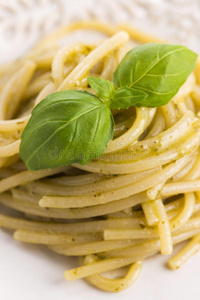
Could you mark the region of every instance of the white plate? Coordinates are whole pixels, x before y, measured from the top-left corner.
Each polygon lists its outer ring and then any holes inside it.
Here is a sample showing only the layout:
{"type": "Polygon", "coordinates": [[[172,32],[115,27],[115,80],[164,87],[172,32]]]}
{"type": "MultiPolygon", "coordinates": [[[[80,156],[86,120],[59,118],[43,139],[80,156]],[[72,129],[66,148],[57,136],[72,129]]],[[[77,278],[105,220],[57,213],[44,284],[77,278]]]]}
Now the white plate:
{"type": "MultiPolygon", "coordinates": [[[[18,300],[64,300],[68,299],[73,300],[85,299],[90,300],[112,300],[123,299],[146,300],[175,300],[179,299],[184,300],[192,299],[194,300],[199,299],[200,291],[199,281],[200,267],[200,254],[196,255],[189,260],[182,268],[176,271],[171,271],[167,269],[166,264],[168,257],[157,255],[149,259],[145,260],[143,268],[139,278],[129,289],[117,294],[113,294],[98,290],[89,284],[84,280],[80,280],[69,282],[65,281],[63,274],[65,270],[78,266],[78,262],[76,258],[65,257],[55,254],[43,246],[24,244],[14,241],[9,231],[1,229],[0,234],[1,245],[0,250],[0,299],[7,300],[15,299],[18,300]]],[[[176,252],[180,246],[175,248],[176,252]]]]}

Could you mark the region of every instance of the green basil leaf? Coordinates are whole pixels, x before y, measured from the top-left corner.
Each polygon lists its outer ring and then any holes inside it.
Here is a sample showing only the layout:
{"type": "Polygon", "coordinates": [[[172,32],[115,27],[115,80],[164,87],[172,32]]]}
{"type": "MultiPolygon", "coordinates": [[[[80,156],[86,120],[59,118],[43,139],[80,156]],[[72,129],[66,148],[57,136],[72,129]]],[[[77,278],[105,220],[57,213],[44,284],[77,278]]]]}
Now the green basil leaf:
{"type": "Polygon", "coordinates": [[[99,98],[104,99],[102,100],[108,101],[112,98],[115,92],[114,86],[112,84],[109,80],[105,80],[97,77],[90,77],[92,76],[88,77],[87,78],[90,85],[96,92],[99,98]]]}
{"type": "Polygon", "coordinates": [[[109,107],[96,97],[86,92],[69,90],[62,92],[57,92],[48,96],[33,109],[31,117],[21,136],[20,155],[29,170],[36,170],[49,168],[53,169],[74,163],[84,164],[93,159],[97,158],[102,155],[108,143],[113,137],[114,121],[109,107]]]}
{"type": "Polygon", "coordinates": [[[112,109],[127,109],[131,106],[136,106],[138,102],[140,102],[145,99],[148,95],[148,94],[144,92],[133,88],[123,87],[122,88],[118,88],[111,102],[110,107],[112,109]]]}
{"type": "Polygon", "coordinates": [[[181,86],[186,80],[189,75],[193,70],[195,66],[195,62],[197,58],[197,54],[190,50],[186,47],[178,45],[164,44],[148,43],[130,50],[122,60],[114,73],[114,84],[118,87],[132,87],[136,89],[141,90],[147,93],[149,96],[137,104],[137,106],[143,106],[154,107],[163,105],[168,103],[172,97],[176,94],[181,86]]]}

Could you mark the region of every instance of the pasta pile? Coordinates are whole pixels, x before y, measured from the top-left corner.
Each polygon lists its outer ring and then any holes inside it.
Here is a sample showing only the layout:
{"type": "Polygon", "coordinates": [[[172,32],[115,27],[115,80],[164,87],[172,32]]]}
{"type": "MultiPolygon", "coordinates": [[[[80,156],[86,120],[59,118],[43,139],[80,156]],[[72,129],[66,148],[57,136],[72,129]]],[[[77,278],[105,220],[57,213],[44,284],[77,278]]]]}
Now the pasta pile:
{"type": "Polygon", "coordinates": [[[33,107],[48,95],[56,91],[63,91],[68,89],[85,90],[94,94],[87,81],[87,76],[95,76],[113,81],[113,73],[120,61],[127,52],[130,46],[127,42],[130,37],[137,44],[158,40],[140,33],[126,25],[116,28],[96,22],[81,22],[60,29],[46,38],[29,53],[22,58],[10,64],[0,67],[0,90],[1,94],[0,113],[0,203],[9,208],[21,212],[21,218],[15,218],[8,215],[0,214],[0,226],[14,230],[14,238],[20,242],[43,244],[53,251],[62,255],[79,257],[81,267],[65,271],[64,277],[68,280],[86,278],[90,283],[103,290],[117,292],[127,288],[138,278],[144,259],[159,252],[164,255],[170,255],[175,244],[191,239],[187,245],[177,254],[169,260],[168,264],[171,269],[177,269],[193,254],[200,249],[200,124],[199,116],[200,104],[200,65],[199,60],[195,69],[176,95],[167,105],[157,108],[144,107],[113,111],[115,121],[114,138],[109,144],[104,154],[97,160],[92,161],[83,166],[76,164],[72,166],[51,170],[28,171],[19,156],[20,136],[28,121],[33,107]],[[107,36],[103,42],[98,45],[79,43],[60,47],[61,39],[81,28],[102,32],[107,36]],[[100,273],[118,269],[129,265],[128,273],[122,278],[108,278],[100,273]]]}

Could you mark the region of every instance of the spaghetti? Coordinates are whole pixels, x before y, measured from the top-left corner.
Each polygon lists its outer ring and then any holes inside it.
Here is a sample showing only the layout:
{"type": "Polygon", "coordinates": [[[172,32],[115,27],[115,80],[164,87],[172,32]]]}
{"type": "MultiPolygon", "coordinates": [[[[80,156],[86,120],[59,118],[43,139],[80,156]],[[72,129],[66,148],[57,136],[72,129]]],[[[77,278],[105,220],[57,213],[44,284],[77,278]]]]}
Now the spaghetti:
{"type": "Polygon", "coordinates": [[[162,42],[157,39],[143,34],[126,25],[122,25],[118,28],[96,22],[80,22],[60,29],[44,39],[25,57],[2,67],[0,74],[0,90],[1,94],[0,111],[0,203],[21,213],[21,218],[0,214],[0,226],[14,230],[14,238],[20,242],[43,244],[56,253],[68,256],[80,256],[80,267],[65,272],[65,279],[72,280],[85,277],[90,283],[103,290],[117,292],[130,286],[138,277],[144,259],[159,252],[165,255],[172,254],[174,244],[190,239],[192,240],[168,262],[170,269],[177,269],[193,254],[199,250],[200,228],[200,123],[199,119],[200,99],[200,61],[197,62],[195,70],[188,78],[177,94],[167,105],[157,108],[131,108],[112,112],[115,119],[114,139],[109,144],[105,152],[98,160],[92,161],[83,166],[77,164],[53,170],[27,171],[19,156],[20,136],[28,121],[33,107],[51,93],[68,89],[83,90],[94,93],[87,81],[87,76],[94,76],[111,80],[115,69],[130,46],[127,42],[130,36],[133,43],[139,44],[151,41],[162,42]],[[61,39],[80,28],[98,31],[109,37],[97,45],[78,43],[61,47],[61,39]],[[109,279],[99,273],[114,270],[125,266],[131,266],[125,277],[109,279]]]}

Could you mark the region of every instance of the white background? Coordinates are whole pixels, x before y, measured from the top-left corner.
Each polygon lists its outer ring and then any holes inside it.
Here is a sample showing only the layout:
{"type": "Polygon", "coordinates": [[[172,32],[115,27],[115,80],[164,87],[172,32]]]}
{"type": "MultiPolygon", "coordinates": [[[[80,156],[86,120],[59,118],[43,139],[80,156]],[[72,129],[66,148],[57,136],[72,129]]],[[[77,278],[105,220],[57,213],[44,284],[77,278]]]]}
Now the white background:
{"type": "MultiPolygon", "coordinates": [[[[132,299],[137,300],[177,300],[200,299],[200,254],[195,255],[180,269],[176,271],[170,271],[166,266],[168,257],[158,255],[145,261],[141,275],[134,285],[127,290],[118,294],[113,294],[100,291],[90,285],[83,280],[72,282],[66,282],[63,276],[64,270],[78,266],[77,260],[57,255],[42,246],[21,244],[13,240],[11,232],[4,230],[0,230],[0,299],[5,300],[15,299],[20,300],[62,300],[66,299],[75,300],[83,299],[96,300],[132,299]]],[[[196,0],[170,0],[139,0],[135,1],[127,0],[105,0],[78,0],[61,0],[55,1],[51,0],[5,0],[0,0],[0,62],[2,63],[18,57],[39,39],[43,35],[62,23],[94,17],[116,23],[126,21],[153,33],[179,43],[186,44],[198,52],[200,48],[200,1],[196,0]]],[[[0,214],[3,208],[0,207],[0,214]]]]}
{"type": "MultiPolygon", "coordinates": [[[[199,281],[200,273],[200,254],[195,255],[180,269],[176,271],[172,271],[167,268],[166,264],[168,257],[157,255],[145,261],[142,271],[138,280],[129,289],[117,294],[112,294],[98,290],[83,280],[79,280],[70,282],[65,281],[63,274],[65,270],[78,266],[76,258],[70,258],[54,254],[43,246],[22,244],[13,240],[11,234],[7,231],[1,230],[0,235],[1,244],[0,251],[0,299],[7,300],[15,299],[18,300],[64,300],[68,299],[73,300],[85,299],[90,300],[114,300],[123,299],[146,300],[186,300],[190,299],[195,300],[199,299],[200,295],[200,285],[199,281]]],[[[175,252],[179,249],[176,247],[175,252]]]]}

